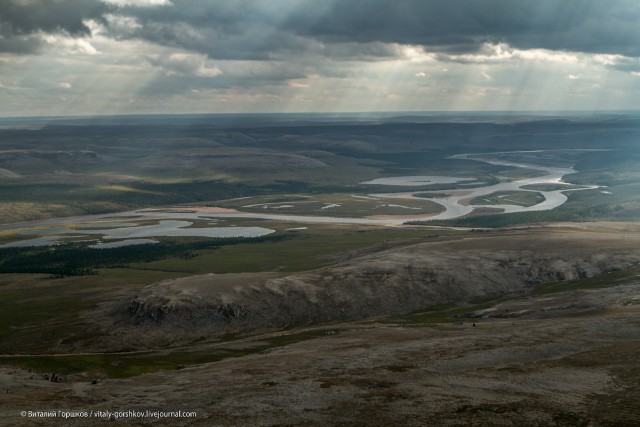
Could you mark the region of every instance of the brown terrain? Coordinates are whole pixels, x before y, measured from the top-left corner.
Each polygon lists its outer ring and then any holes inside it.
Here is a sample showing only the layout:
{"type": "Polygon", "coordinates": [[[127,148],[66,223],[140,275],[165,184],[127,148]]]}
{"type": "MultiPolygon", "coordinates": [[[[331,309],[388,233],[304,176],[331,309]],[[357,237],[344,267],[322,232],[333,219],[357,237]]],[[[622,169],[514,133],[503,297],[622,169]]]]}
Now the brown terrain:
{"type": "MultiPolygon", "coordinates": [[[[163,281],[142,288],[136,295],[104,303],[93,319],[104,334],[103,348],[126,344],[141,349],[187,346],[202,351],[247,351],[243,356],[125,378],[105,378],[93,380],[85,374],[67,375],[62,382],[45,381],[42,374],[7,366],[0,368],[0,425],[55,425],[63,420],[21,417],[20,411],[48,410],[125,411],[129,410],[196,411],[197,417],[160,420],[150,417],[119,419],[121,425],[190,425],[217,426],[328,425],[383,426],[391,425],[640,426],[640,279],[637,275],[640,258],[640,237],[634,225],[604,224],[582,231],[575,228],[512,231],[398,247],[352,259],[332,267],[292,275],[266,274],[206,275],[163,281]],[[252,352],[266,341],[313,331],[321,332],[306,340],[252,352]]],[[[64,425],[104,425],[105,418],[68,419],[64,425]]]]}
{"type": "Polygon", "coordinates": [[[328,268],[284,276],[273,273],[202,275],[162,281],[145,287],[129,298],[104,305],[101,320],[118,342],[145,347],[189,342],[194,339],[231,334],[255,333],[299,325],[341,321],[355,321],[380,316],[403,314],[441,303],[464,303],[480,297],[492,297],[514,293],[527,294],[538,284],[558,281],[582,279],[628,268],[640,262],[640,239],[639,235],[601,232],[589,233],[564,230],[551,232],[515,232],[487,237],[479,233],[472,237],[423,243],[391,249],[356,258],[328,268]]]}

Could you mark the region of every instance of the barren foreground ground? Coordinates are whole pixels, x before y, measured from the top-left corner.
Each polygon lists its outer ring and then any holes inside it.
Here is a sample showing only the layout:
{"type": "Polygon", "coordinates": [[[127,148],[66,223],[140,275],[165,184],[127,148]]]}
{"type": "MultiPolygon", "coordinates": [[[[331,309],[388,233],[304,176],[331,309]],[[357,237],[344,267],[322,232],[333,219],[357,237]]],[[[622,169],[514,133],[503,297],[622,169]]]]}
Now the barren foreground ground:
{"type": "MultiPolygon", "coordinates": [[[[105,378],[92,382],[84,375],[69,375],[60,384],[44,380],[41,373],[6,366],[0,369],[0,425],[58,425],[61,419],[22,417],[20,411],[94,411],[94,418],[68,420],[64,425],[105,425],[109,421],[95,416],[97,411],[195,411],[196,417],[159,420],[151,416],[121,418],[115,425],[200,425],[204,426],[339,425],[374,426],[403,425],[543,425],[636,426],[640,424],[640,281],[635,272],[621,279],[575,282],[537,287],[532,292],[509,294],[457,311],[453,318],[442,319],[434,312],[323,326],[324,333],[315,338],[217,362],[166,370],[124,379],[105,378]]],[[[236,340],[202,342],[199,351],[248,350],[287,332],[278,332],[236,340]]]]}

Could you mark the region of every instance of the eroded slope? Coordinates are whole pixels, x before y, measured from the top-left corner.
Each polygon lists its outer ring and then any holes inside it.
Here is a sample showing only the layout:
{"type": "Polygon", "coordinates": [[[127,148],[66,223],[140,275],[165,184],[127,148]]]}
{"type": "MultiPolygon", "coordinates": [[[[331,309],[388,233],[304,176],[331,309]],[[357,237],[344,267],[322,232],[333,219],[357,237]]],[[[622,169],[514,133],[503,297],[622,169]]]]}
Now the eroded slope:
{"type": "Polygon", "coordinates": [[[106,308],[105,321],[121,340],[135,334],[137,345],[175,344],[205,337],[209,338],[232,333],[244,334],[322,322],[354,321],[379,316],[406,313],[441,303],[459,303],[482,297],[518,292],[525,294],[536,284],[589,277],[630,267],[640,261],[639,239],[636,234],[559,232],[535,233],[469,238],[453,241],[430,242],[388,250],[351,260],[333,267],[285,276],[273,274],[212,274],[162,281],[145,287],[136,295],[106,308]]]}

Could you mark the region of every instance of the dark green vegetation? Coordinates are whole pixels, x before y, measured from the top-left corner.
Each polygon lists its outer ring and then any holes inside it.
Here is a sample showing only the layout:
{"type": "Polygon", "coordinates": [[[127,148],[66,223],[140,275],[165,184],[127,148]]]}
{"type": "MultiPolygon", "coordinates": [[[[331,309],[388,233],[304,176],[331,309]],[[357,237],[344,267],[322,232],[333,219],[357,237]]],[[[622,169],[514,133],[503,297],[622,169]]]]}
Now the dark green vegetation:
{"type": "Polygon", "coordinates": [[[5,248],[0,249],[0,273],[43,273],[57,277],[99,274],[101,269],[126,268],[191,273],[227,273],[277,271],[291,272],[323,267],[336,261],[333,255],[370,246],[389,247],[397,243],[415,242],[425,238],[458,233],[448,230],[381,229],[361,226],[332,226],[316,225],[299,229],[300,224],[290,223],[265,224],[259,221],[237,220],[233,223],[243,226],[267,226],[276,228],[279,233],[253,238],[159,238],[159,243],[96,249],[88,247],[86,243],[69,243],[52,246],[5,248]]]}
{"type": "Polygon", "coordinates": [[[86,275],[97,274],[99,268],[126,268],[130,263],[154,261],[172,256],[187,259],[194,257],[196,251],[213,250],[227,245],[250,244],[279,241],[288,237],[287,235],[269,235],[264,237],[247,238],[206,239],[202,240],[179,241],[167,240],[151,245],[136,245],[113,248],[93,249],[77,244],[65,244],[52,247],[32,247],[0,249],[0,273],[44,273],[62,277],[74,275],[86,275]]]}
{"type": "Polygon", "coordinates": [[[527,190],[542,191],[550,191],[565,190],[569,190],[577,188],[581,188],[581,186],[561,184],[536,184],[532,185],[527,185],[520,187],[527,190]]]}
{"type": "Polygon", "coordinates": [[[486,196],[475,198],[470,201],[470,205],[510,204],[508,205],[528,206],[532,206],[541,202],[544,201],[544,197],[539,193],[528,191],[504,191],[492,193],[486,196]]]}
{"type": "Polygon", "coordinates": [[[416,242],[441,236],[454,235],[460,232],[445,230],[385,229],[347,226],[313,226],[306,230],[302,230],[283,240],[266,241],[259,245],[247,243],[225,246],[215,251],[201,251],[188,260],[182,257],[169,257],[159,261],[140,264],[132,264],[130,267],[195,274],[208,272],[223,273],[255,272],[274,271],[285,272],[304,271],[324,267],[368,252],[416,242]]]}
{"type": "Polygon", "coordinates": [[[419,193],[414,193],[413,195],[414,197],[423,198],[444,198],[448,196],[448,194],[444,193],[433,193],[425,192],[421,192],[419,193]]]}

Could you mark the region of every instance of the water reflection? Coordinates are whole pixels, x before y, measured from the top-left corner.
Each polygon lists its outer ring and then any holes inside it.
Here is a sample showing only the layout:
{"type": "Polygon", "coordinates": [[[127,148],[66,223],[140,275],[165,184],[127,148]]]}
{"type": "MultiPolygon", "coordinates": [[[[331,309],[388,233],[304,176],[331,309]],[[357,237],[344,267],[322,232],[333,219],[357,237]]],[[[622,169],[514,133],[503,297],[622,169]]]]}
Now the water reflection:
{"type": "Polygon", "coordinates": [[[124,223],[125,227],[99,229],[89,228],[76,229],[60,228],[46,230],[26,230],[20,234],[47,234],[51,231],[52,235],[8,243],[0,246],[2,248],[57,245],[64,239],[72,238],[78,235],[99,235],[106,240],[125,239],[117,242],[107,243],[99,243],[89,247],[98,248],[105,248],[147,243],[156,243],[157,241],[150,239],[141,239],[152,237],[198,237],[221,238],[247,238],[264,236],[275,232],[275,230],[259,227],[219,227],[189,228],[193,223],[189,221],[179,220],[161,220],[157,224],[145,225],[136,225],[124,223]]]}

